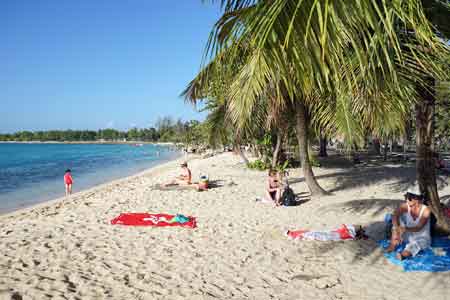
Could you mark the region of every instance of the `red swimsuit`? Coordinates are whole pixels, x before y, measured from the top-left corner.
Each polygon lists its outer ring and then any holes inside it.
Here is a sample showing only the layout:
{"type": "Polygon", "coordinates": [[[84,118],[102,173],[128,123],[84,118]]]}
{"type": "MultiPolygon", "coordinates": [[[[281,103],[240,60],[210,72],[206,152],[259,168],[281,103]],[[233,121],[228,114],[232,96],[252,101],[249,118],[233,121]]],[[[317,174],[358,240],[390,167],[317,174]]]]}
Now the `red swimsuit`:
{"type": "Polygon", "coordinates": [[[70,173],[66,173],[64,176],[64,180],[65,184],[72,184],[73,182],[73,181],[72,177],[70,173]]]}

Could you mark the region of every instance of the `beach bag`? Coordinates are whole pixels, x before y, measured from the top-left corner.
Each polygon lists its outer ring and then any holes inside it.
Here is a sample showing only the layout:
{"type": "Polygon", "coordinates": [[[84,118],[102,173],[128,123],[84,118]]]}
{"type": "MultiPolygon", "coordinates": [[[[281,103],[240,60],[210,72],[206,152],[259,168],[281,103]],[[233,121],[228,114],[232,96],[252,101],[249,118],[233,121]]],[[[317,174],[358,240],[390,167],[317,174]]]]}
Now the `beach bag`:
{"type": "Polygon", "coordinates": [[[281,199],[281,205],[286,206],[294,206],[296,201],[296,197],[294,191],[288,186],[286,186],[283,192],[281,199]]]}
{"type": "Polygon", "coordinates": [[[201,175],[198,185],[198,189],[201,190],[207,190],[209,185],[209,180],[207,175],[203,175],[202,177],[201,175]]]}

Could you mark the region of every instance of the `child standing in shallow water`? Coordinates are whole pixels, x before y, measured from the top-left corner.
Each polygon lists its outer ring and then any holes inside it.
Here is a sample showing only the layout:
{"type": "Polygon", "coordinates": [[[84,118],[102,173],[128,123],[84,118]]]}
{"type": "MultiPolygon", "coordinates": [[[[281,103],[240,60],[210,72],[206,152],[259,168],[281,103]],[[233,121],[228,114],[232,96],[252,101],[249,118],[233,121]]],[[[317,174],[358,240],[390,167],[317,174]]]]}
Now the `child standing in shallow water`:
{"type": "Polygon", "coordinates": [[[64,180],[65,186],[66,196],[71,194],[72,192],[72,188],[73,180],[71,175],[71,171],[72,170],[68,169],[65,171],[64,180]]]}

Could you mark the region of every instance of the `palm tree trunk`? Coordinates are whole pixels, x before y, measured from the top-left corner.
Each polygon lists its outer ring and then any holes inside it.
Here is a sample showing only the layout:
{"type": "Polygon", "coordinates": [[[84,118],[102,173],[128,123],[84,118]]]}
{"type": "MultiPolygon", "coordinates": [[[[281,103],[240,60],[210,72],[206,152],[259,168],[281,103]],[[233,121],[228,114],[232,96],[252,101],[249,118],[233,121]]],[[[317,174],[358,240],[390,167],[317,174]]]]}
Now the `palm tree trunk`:
{"type": "Polygon", "coordinates": [[[322,188],[321,188],[314,176],[310,163],[309,159],[308,150],[308,143],[307,120],[307,116],[305,107],[303,103],[300,102],[295,105],[296,113],[296,134],[299,146],[299,154],[302,168],[305,180],[312,195],[325,195],[328,193],[322,188]]]}
{"type": "Polygon", "coordinates": [[[322,135],[322,133],[320,133],[320,138],[319,136],[320,144],[320,148],[319,157],[325,157],[329,156],[327,154],[327,137],[322,135]]]}
{"type": "Polygon", "coordinates": [[[388,149],[388,144],[387,139],[385,139],[384,144],[383,159],[385,161],[387,161],[388,149]]]}
{"type": "Polygon", "coordinates": [[[407,158],[406,154],[407,148],[407,139],[405,136],[403,143],[403,160],[405,160],[406,162],[407,158]]]}
{"type": "Polygon", "coordinates": [[[381,148],[380,146],[380,142],[379,138],[374,138],[372,139],[373,147],[373,151],[375,155],[381,155],[380,148],[381,148]]]}
{"type": "Polygon", "coordinates": [[[247,165],[248,165],[249,161],[243,152],[241,148],[241,137],[240,133],[237,133],[235,139],[234,146],[233,144],[234,152],[236,153],[240,156],[243,162],[247,165]]]}
{"type": "Polygon", "coordinates": [[[411,134],[411,128],[412,126],[411,121],[412,120],[408,119],[405,125],[405,130],[403,144],[403,160],[406,161],[407,161],[408,158],[407,155],[409,141],[411,134]]]}
{"type": "Polygon", "coordinates": [[[275,168],[278,162],[279,153],[281,148],[283,137],[281,132],[278,132],[277,134],[277,138],[275,148],[273,152],[272,161],[272,165],[271,163],[272,168],[275,168]]]}
{"type": "Polygon", "coordinates": [[[243,152],[241,148],[241,145],[239,144],[235,144],[234,147],[235,154],[236,152],[241,158],[243,162],[247,165],[249,162],[249,161],[243,152]]]}
{"type": "Polygon", "coordinates": [[[433,159],[433,153],[432,149],[434,129],[434,110],[435,100],[434,91],[430,90],[434,88],[434,79],[428,78],[429,83],[428,88],[418,86],[417,88],[420,99],[416,106],[416,174],[420,189],[425,196],[426,201],[437,220],[436,229],[443,232],[450,233],[450,225],[445,216],[442,208],[437,190],[435,165],[433,159]]]}

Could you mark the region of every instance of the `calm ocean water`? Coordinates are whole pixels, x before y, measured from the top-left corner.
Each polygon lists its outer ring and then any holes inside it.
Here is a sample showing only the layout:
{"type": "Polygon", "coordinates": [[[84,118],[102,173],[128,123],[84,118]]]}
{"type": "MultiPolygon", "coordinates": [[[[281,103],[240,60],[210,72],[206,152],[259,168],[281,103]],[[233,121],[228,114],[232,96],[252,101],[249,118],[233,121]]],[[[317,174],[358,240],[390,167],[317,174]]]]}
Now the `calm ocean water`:
{"type": "Polygon", "coordinates": [[[139,147],[123,144],[24,144],[0,143],[0,213],[4,213],[59,197],[64,195],[64,188],[63,177],[65,169],[71,169],[74,180],[73,193],[106,182],[131,175],[148,168],[180,156],[179,152],[173,151],[167,146],[145,144],[139,147]]]}

